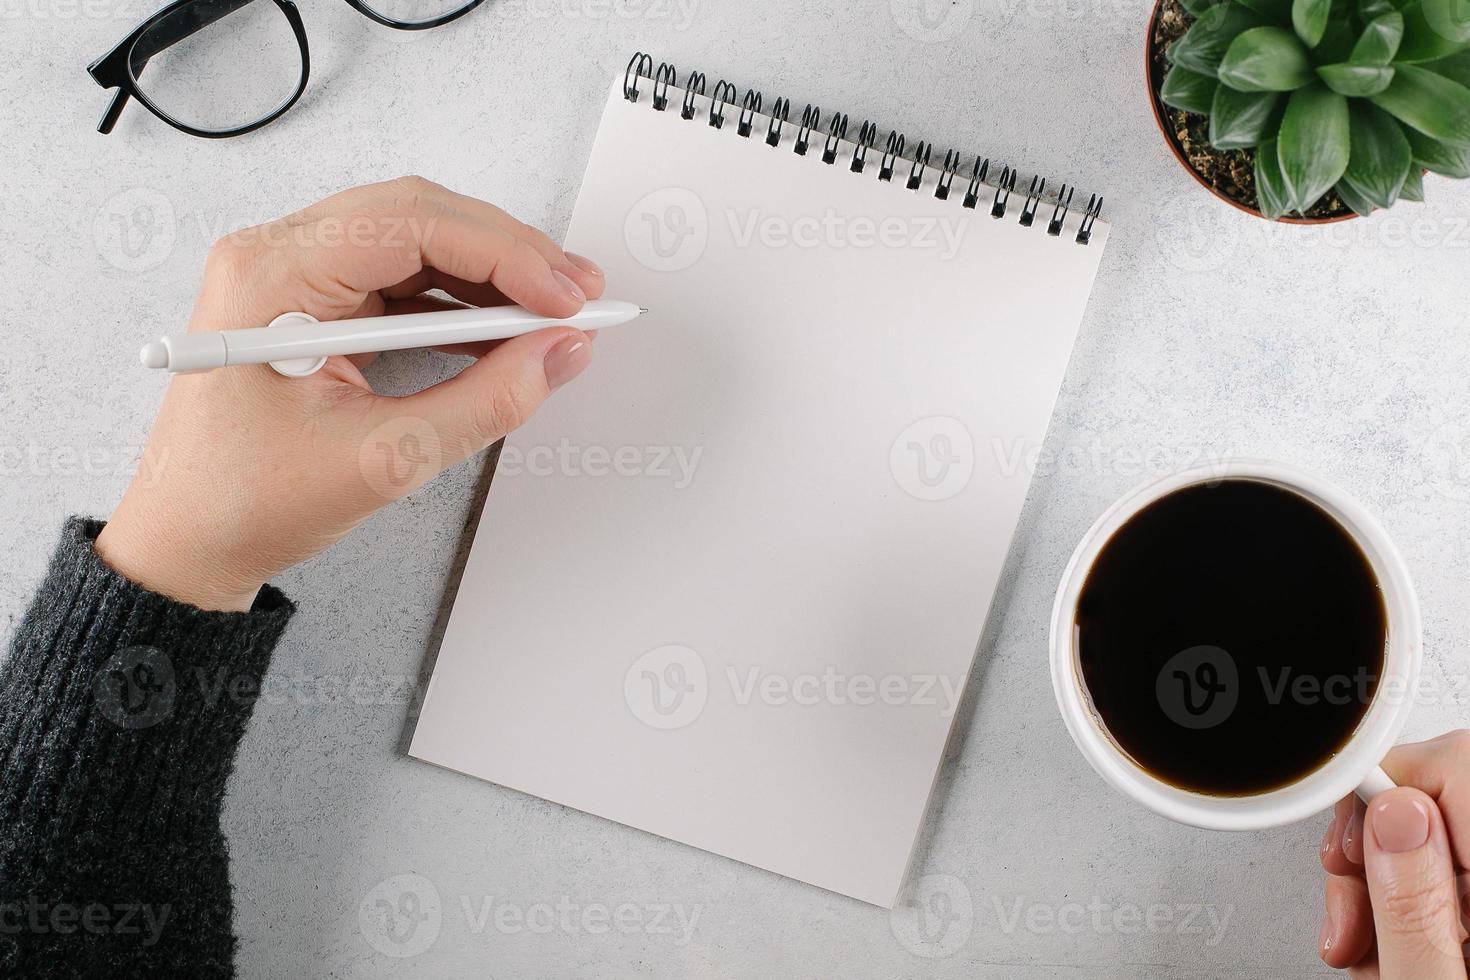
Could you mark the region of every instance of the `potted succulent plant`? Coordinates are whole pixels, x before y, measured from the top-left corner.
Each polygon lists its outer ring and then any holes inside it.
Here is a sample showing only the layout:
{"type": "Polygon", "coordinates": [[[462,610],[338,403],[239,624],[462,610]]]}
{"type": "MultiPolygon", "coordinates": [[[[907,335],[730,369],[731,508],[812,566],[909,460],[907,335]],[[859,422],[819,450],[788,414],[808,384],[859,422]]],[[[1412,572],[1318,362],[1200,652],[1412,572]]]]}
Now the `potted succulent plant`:
{"type": "Polygon", "coordinates": [[[1148,74],[1156,119],[1177,156],[1201,182],[1224,200],[1267,218],[1294,221],[1335,220],[1393,205],[1398,199],[1422,200],[1422,172],[1470,178],[1470,0],[1158,0],[1149,28],[1148,74]]]}

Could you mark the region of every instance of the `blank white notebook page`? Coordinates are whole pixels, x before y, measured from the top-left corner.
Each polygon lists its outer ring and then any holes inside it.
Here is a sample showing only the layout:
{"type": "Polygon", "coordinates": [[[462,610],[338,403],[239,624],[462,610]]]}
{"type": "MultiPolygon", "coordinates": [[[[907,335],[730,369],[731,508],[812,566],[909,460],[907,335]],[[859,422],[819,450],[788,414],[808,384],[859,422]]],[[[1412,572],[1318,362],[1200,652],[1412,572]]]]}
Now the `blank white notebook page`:
{"type": "Polygon", "coordinates": [[[795,122],[769,147],[765,116],[742,138],[732,106],[721,129],[708,126],[708,99],[692,120],[650,107],[646,81],[640,101],[609,97],[565,244],[606,269],[608,297],[638,302],[652,312],[598,336],[592,365],[506,441],[411,745],[412,756],[884,907],[895,902],[1028,485],[1027,453],[1040,447],[1108,232],[1098,220],[1089,246],[1075,244],[1076,209],[1059,238],[1046,233],[1053,206],[1043,203],[1034,228],[1017,224],[1023,193],[1016,193],[1003,220],[990,217],[991,187],[974,210],[962,207],[966,178],[956,178],[949,200],[936,199],[933,166],[917,191],[905,187],[911,164],[901,161],[891,183],[878,180],[881,143],[854,174],[851,142],[826,166],[819,134],[805,157],[793,152],[795,122]]]}

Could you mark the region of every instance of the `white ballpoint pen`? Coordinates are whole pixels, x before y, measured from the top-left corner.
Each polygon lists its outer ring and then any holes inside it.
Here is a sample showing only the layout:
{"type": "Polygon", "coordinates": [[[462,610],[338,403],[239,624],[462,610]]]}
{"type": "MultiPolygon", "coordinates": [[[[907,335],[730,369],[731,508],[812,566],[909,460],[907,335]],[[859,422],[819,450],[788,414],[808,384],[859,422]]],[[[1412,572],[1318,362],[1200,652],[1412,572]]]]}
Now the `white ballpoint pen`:
{"type": "Polygon", "coordinates": [[[547,317],[516,306],[461,309],[342,320],[320,323],[305,313],[286,313],[265,327],[164,337],[141,348],[138,356],[144,366],[176,373],[195,372],[234,365],[267,363],[281,375],[304,378],[320,369],[328,356],[356,354],[507,339],[550,327],[569,326],[584,330],[600,329],[626,323],[648,311],[634,304],[615,300],[590,300],[577,314],[561,319],[547,317]]]}

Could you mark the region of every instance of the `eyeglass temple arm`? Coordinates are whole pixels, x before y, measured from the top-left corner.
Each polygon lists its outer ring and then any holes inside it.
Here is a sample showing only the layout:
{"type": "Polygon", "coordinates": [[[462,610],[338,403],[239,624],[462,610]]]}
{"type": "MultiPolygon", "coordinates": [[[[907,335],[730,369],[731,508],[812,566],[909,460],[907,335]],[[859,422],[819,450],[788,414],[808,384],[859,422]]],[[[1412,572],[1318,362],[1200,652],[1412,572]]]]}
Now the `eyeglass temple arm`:
{"type": "Polygon", "coordinates": [[[108,135],[113,129],[130,98],[130,93],[124,88],[119,87],[100,120],[97,127],[97,132],[108,135]]]}

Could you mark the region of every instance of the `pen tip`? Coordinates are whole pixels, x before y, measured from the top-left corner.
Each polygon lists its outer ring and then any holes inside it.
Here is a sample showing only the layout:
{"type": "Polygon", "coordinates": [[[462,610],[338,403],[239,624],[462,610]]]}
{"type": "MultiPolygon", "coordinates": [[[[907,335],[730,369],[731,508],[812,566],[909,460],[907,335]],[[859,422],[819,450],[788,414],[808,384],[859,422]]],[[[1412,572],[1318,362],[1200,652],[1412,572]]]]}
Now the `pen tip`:
{"type": "Polygon", "coordinates": [[[639,307],[639,315],[647,314],[649,311],[647,308],[639,307]]]}

